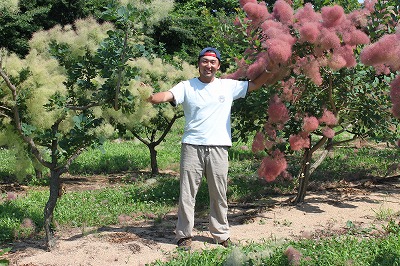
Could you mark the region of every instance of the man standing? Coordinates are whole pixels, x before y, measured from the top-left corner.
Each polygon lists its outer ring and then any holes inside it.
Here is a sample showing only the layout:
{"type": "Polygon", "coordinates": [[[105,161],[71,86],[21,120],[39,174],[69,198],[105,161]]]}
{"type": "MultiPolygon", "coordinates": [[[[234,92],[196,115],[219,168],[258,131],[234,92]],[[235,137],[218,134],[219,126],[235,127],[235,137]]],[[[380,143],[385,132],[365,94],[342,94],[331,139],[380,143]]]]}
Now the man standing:
{"type": "Polygon", "coordinates": [[[156,104],[170,101],[173,105],[182,104],[185,118],[185,124],[181,150],[180,171],[180,192],[178,214],[178,220],[175,233],[178,240],[177,246],[189,250],[192,240],[192,230],[194,226],[194,212],[196,195],[203,176],[207,179],[210,201],[209,228],[211,234],[217,243],[226,247],[231,244],[229,230],[229,225],[227,217],[228,207],[227,199],[228,149],[232,144],[231,139],[231,124],[230,119],[232,102],[239,98],[244,98],[248,92],[258,89],[272,78],[272,74],[266,71],[253,81],[240,81],[229,79],[220,79],[215,76],[220,67],[221,56],[219,51],[212,47],[207,47],[200,52],[198,58],[199,77],[181,82],[168,91],[154,94],[148,99],[151,103],[156,104]]]}

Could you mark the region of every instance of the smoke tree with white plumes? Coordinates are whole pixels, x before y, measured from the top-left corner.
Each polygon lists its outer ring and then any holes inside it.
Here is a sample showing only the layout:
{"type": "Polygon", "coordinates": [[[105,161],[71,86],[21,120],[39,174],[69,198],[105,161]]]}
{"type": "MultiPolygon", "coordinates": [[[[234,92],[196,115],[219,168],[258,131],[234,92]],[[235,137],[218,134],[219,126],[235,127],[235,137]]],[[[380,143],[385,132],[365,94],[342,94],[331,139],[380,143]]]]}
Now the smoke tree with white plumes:
{"type": "Polygon", "coordinates": [[[99,23],[91,18],[76,21],[73,25],[57,26],[52,29],[35,33],[30,43],[30,53],[22,59],[5,51],[1,53],[0,64],[0,140],[12,136],[14,143],[22,143],[43,167],[50,171],[50,191],[49,198],[44,208],[44,226],[47,247],[50,251],[55,246],[53,213],[58,199],[63,194],[61,175],[67,172],[73,160],[89,147],[100,147],[104,141],[115,133],[115,128],[105,119],[107,111],[111,109],[117,112],[148,114],[143,108],[152,109],[151,105],[140,105],[141,94],[149,95],[153,89],[149,88],[139,91],[135,80],[139,69],[128,62],[134,58],[141,57],[146,51],[143,45],[144,32],[151,26],[146,22],[152,22],[153,15],[160,19],[168,4],[172,9],[172,1],[163,1],[157,13],[153,5],[132,5],[122,6],[115,2],[107,8],[103,14],[106,21],[114,21],[99,23]]]}

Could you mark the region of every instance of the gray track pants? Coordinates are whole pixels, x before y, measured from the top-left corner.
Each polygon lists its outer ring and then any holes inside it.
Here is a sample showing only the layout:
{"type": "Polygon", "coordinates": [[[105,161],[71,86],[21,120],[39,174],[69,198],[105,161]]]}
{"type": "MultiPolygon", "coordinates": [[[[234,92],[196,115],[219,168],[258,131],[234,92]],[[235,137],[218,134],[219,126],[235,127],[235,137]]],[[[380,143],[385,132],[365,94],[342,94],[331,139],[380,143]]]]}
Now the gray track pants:
{"type": "Polygon", "coordinates": [[[180,193],[178,215],[178,220],[176,228],[176,239],[188,237],[192,237],[192,230],[194,226],[194,213],[196,197],[203,175],[206,177],[209,191],[210,201],[209,229],[216,242],[221,242],[229,238],[229,226],[227,216],[228,207],[226,195],[227,190],[228,158],[228,147],[222,146],[203,146],[186,144],[182,144],[181,152],[180,173],[180,193]]]}

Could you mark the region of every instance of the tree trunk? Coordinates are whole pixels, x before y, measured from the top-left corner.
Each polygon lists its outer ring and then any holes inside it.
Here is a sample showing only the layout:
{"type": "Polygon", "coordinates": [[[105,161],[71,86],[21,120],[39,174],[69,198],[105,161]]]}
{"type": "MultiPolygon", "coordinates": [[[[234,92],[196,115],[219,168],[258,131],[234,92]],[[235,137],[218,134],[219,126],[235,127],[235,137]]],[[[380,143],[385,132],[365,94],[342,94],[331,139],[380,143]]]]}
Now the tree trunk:
{"type": "Polygon", "coordinates": [[[157,160],[157,152],[154,145],[148,145],[149,151],[150,149],[151,166],[151,174],[152,176],[160,174],[159,173],[159,172],[157,160]]]}
{"type": "Polygon", "coordinates": [[[42,171],[35,168],[35,170],[34,168],[36,178],[39,180],[43,178],[43,172],[42,171]]]}
{"type": "MultiPolygon", "coordinates": [[[[301,164],[301,170],[298,177],[299,181],[298,192],[295,198],[290,202],[294,204],[298,204],[304,202],[305,197],[309,182],[310,175],[312,174],[317,167],[321,164],[328,154],[332,147],[332,140],[325,137],[322,137],[314,146],[309,148],[305,150],[301,164]],[[312,164],[311,163],[313,153],[326,143],[328,141],[326,145],[324,150],[319,158],[312,164]]],[[[311,142],[311,136],[309,136],[310,144],[311,142]]]]}
{"type": "Polygon", "coordinates": [[[50,194],[44,210],[44,227],[46,235],[46,245],[48,250],[50,251],[54,246],[56,241],[54,237],[53,228],[53,214],[59,195],[60,183],[60,178],[61,172],[58,170],[51,169],[50,184],[50,194]]]}
{"type": "Polygon", "coordinates": [[[299,181],[298,191],[296,196],[293,200],[292,203],[294,204],[298,204],[304,202],[305,197],[309,181],[310,173],[311,161],[312,153],[311,149],[306,149],[304,153],[304,156],[301,165],[301,170],[298,177],[299,181]]]}

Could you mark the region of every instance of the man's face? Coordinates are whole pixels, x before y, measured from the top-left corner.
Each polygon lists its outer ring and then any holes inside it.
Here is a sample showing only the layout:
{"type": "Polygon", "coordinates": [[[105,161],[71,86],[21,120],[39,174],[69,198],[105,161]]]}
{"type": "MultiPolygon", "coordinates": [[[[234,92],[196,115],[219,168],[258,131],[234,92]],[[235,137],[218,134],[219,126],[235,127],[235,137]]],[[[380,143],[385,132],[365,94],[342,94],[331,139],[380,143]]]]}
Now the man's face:
{"type": "Polygon", "coordinates": [[[199,59],[199,64],[198,62],[199,67],[200,79],[203,81],[208,82],[212,81],[215,75],[215,74],[220,67],[220,63],[219,61],[216,57],[210,56],[204,56],[199,59]]]}

